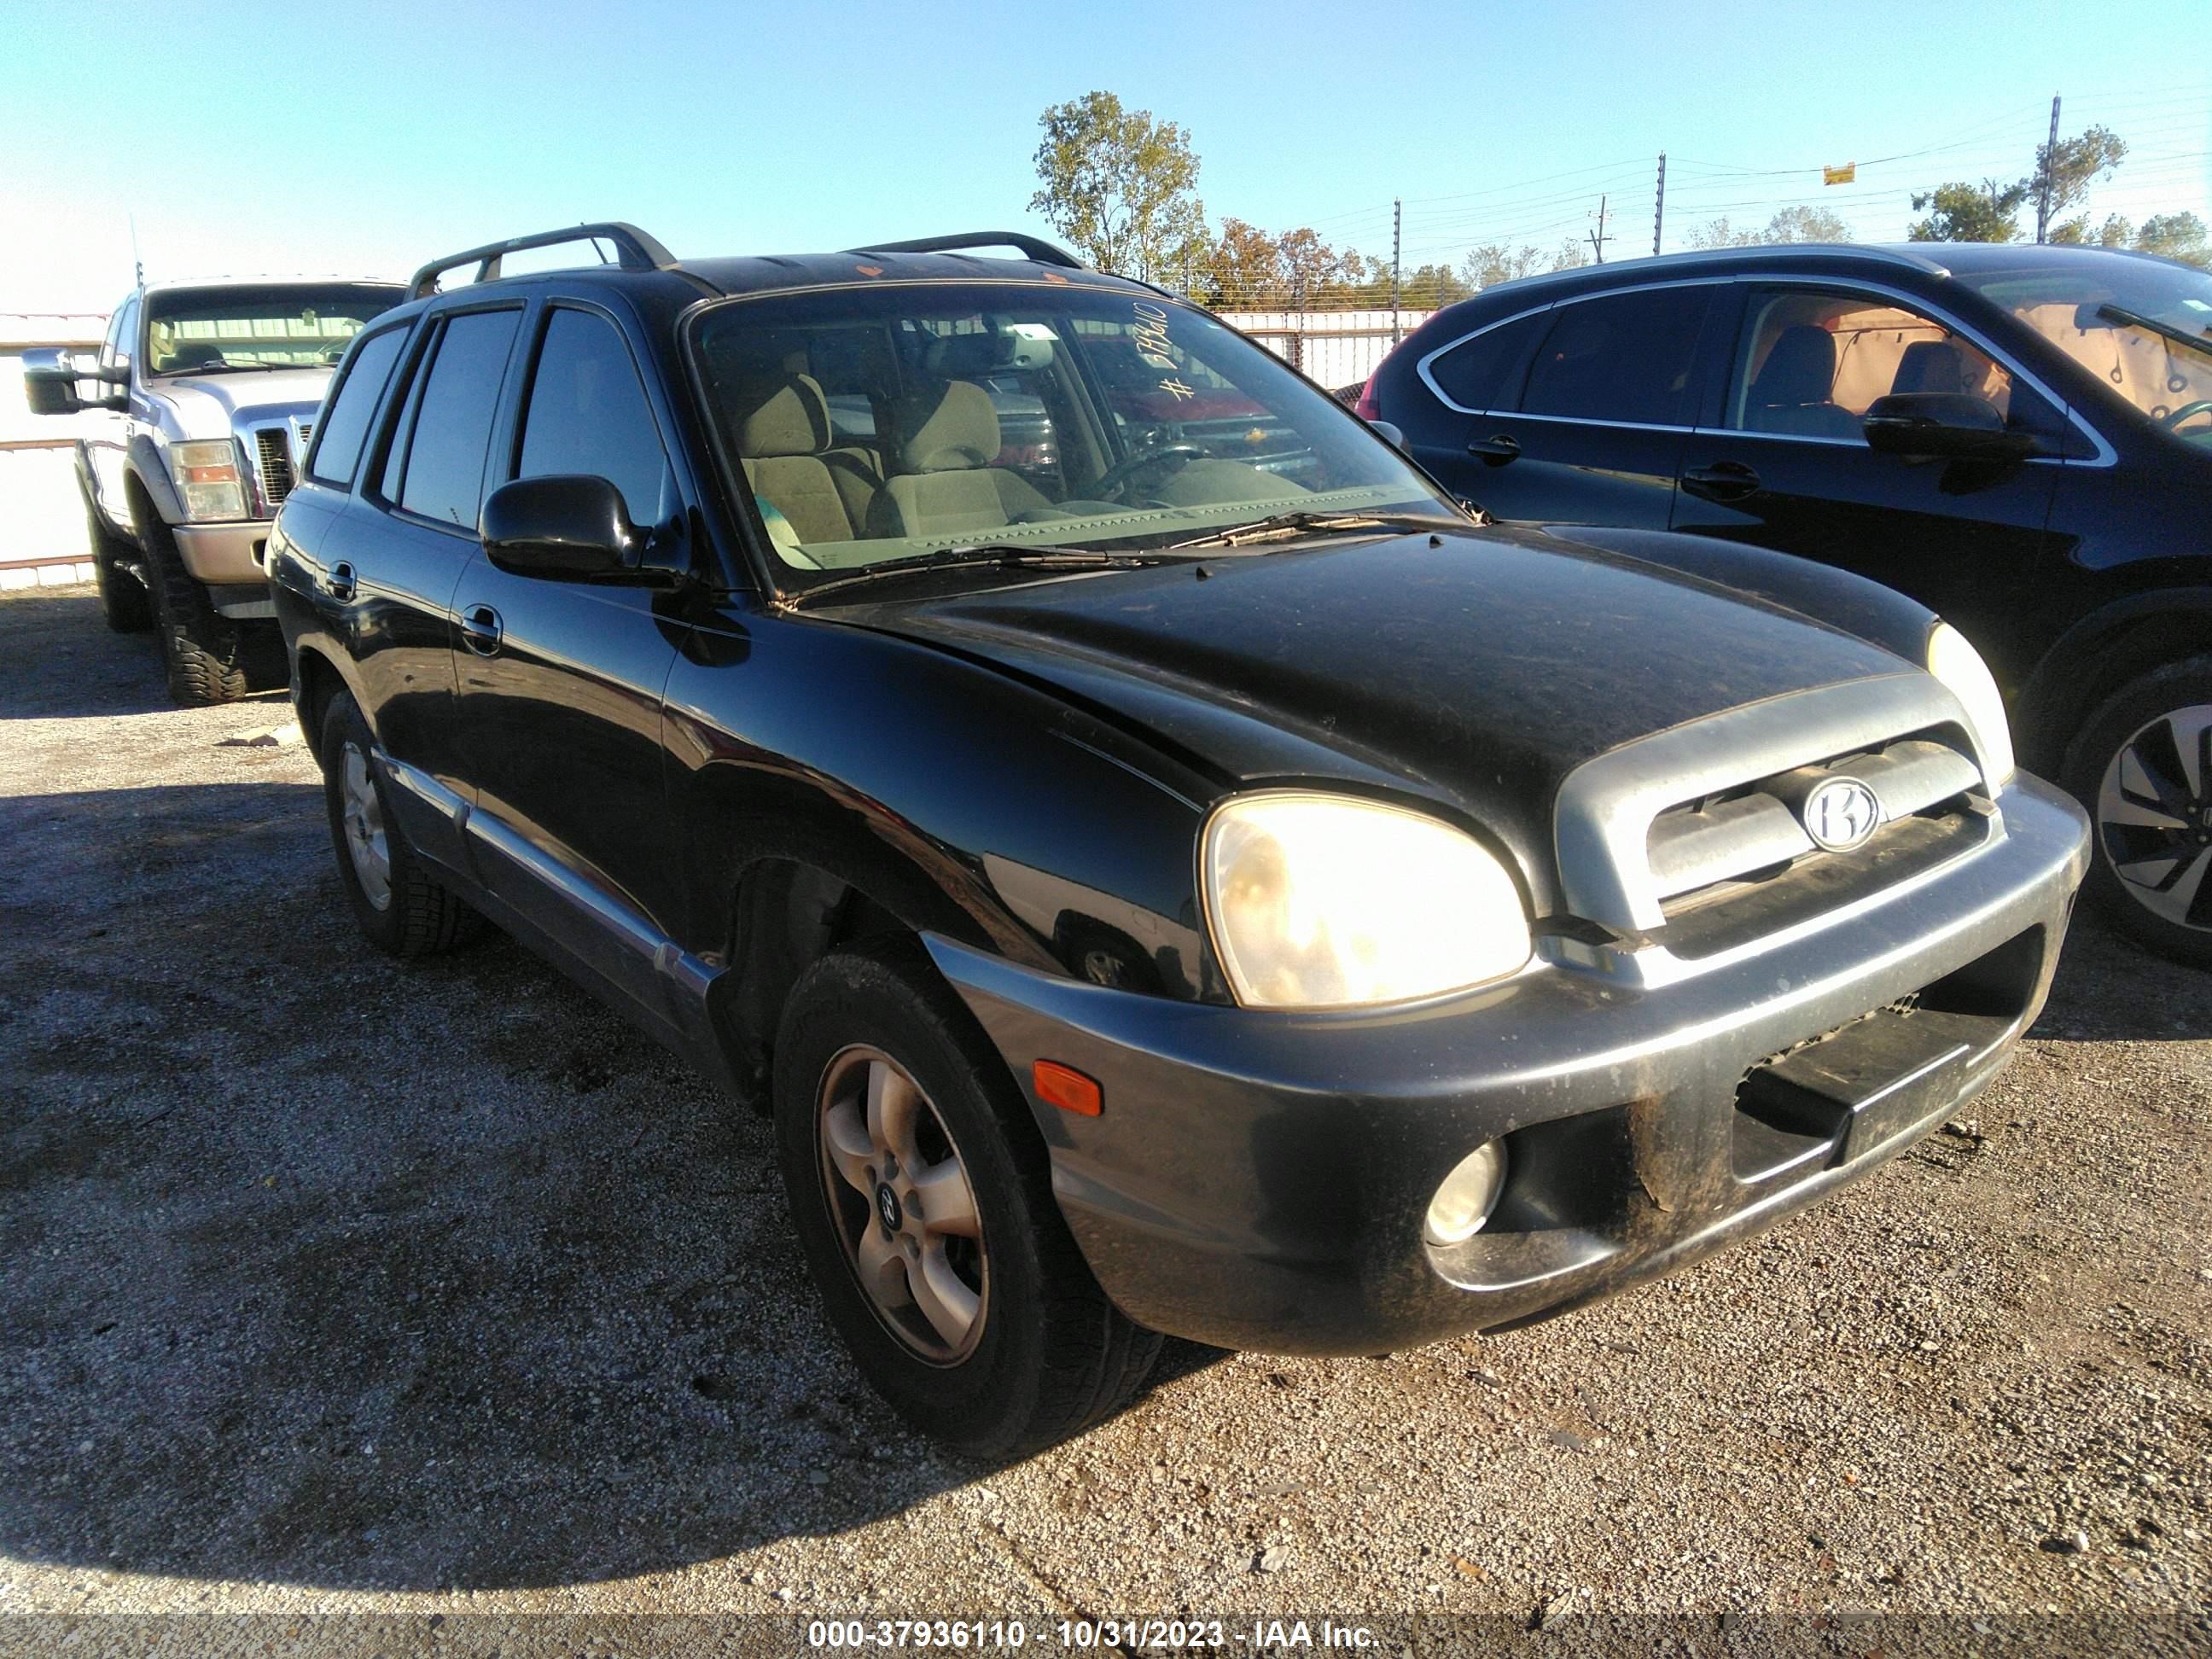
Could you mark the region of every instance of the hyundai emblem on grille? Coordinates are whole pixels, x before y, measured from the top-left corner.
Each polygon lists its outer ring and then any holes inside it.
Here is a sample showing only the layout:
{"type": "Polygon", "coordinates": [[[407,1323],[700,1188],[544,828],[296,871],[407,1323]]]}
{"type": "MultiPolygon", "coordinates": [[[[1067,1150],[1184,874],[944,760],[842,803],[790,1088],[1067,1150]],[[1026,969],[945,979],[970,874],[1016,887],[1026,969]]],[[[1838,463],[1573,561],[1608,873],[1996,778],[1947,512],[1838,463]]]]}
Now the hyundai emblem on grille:
{"type": "Polygon", "coordinates": [[[1821,784],[1806,798],[1801,812],[1807,835],[1820,847],[1829,851],[1845,851],[1863,844],[1873,833],[1881,820],[1880,805],[1869,787],[1855,778],[1840,778],[1821,784]]]}

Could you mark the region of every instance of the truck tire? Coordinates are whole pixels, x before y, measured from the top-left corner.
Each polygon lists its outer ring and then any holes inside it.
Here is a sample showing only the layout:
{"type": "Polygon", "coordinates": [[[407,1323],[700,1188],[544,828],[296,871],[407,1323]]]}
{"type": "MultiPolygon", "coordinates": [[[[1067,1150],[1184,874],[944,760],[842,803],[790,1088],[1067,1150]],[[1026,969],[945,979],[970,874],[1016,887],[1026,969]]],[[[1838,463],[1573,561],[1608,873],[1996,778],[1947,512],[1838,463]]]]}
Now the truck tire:
{"type": "Polygon", "coordinates": [[[2154,951],[2182,963],[2212,968],[2212,656],[2199,656],[2161,666],[2125,684],[2087,720],[2069,747],[2063,781],[2094,820],[2093,846],[2083,894],[2108,921],[2154,951]]]}
{"type": "Polygon", "coordinates": [[[259,689],[247,663],[252,652],[246,629],[216,613],[203,586],[186,570],[167,526],[155,518],[141,526],[145,566],[169,695],[179,707],[209,706],[235,701],[259,689]]]}
{"type": "Polygon", "coordinates": [[[775,1101],[781,1166],[797,1231],[830,1319],[872,1386],[919,1430],[969,1455],[991,1460],[1018,1458],[1079,1432],[1125,1404],[1152,1369],[1163,1341],[1114,1307],[1085,1264],[1053,1196],[1048,1157],[1028,1108],[997,1053],[910,940],[829,953],[802,974],[785,1006],[775,1054],[775,1101]]]}
{"type": "Polygon", "coordinates": [[[379,949],[395,957],[410,957],[438,953],[471,941],[481,930],[482,918],[434,877],[432,868],[407,842],[390,807],[388,793],[374,761],[374,738],[349,694],[340,690],[325,705],[316,751],[323,763],[326,809],[339,877],[362,933],[379,949]]]}
{"type": "Polygon", "coordinates": [[[106,625],[117,633],[141,633],[154,624],[148,588],[131,570],[121,568],[118,560],[132,550],[110,530],[99,509],[88,500],[86,506],[89,543],[97,590],[106,625]]]}

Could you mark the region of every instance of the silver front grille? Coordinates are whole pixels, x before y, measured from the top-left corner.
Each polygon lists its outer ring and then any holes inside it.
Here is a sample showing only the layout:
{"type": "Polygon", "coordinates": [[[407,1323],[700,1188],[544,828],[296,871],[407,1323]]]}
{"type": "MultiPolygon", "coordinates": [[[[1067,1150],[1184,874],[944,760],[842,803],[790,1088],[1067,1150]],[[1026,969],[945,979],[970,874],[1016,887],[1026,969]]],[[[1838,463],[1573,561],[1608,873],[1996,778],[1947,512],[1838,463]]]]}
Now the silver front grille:
{"type": "Polygon", "coordinates": [[[279,507],[290,492],[295,478],[286,432],[282,428],[263,428],[256,433],[257,458],[264,500],[270,509],[279,507]]]}
{"type": "Polygon", "coordinates": [[[1981,775],[1972,757],[1943,742],[1915,737],[1889,744],[1875,751],[1832,757],[1703,799],[1679,804],[1660,813],[1650,823],[1646,847],[1652,891],[1662,902],[1763,872],[1776,872],[1820,851],[1790,804],[1827,776],[1850,776],[1869,786],[1881,805],[1881,821],[1869,845],[1878,846],[1895,824],[1978,788],[1981,775]]]}

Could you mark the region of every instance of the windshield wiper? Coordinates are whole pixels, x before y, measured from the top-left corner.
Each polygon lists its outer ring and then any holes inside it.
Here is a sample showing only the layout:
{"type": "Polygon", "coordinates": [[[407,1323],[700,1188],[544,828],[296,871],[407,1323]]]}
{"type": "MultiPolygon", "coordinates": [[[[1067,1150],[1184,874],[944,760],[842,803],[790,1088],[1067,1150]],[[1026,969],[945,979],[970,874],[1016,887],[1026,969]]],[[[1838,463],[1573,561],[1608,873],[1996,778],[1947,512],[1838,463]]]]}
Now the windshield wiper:
{"type": "Polygon", "coordinates": [[[2145,330],[2166,339],[2212,356],[2212,330],[2197,336],[2145,315],[2106,303],[2098,308],[2096,314],[2106,320],[2145,330]]]}
{"type": "Polygon", "coordinates": [[[975,544],[885,562],[799,589],[791,596],[793,603],[805,603],[827,593],[893,578],[969,569],[1071,569],[1139,567],[1158,562],[1165,556],[1158,552],[1121,553],[1075,546],[975,544]]]}
{"type": "Polygon", "coordinates": [[[157,371],[167,378],[228,373],[269,372],[304,367],[295,363],[248,362],[220,362],[157,371]]]}
{"type": "Polygon", "coordinates": [[[1279,513],[1173,544],[1170,550],[1237,546],[1311,532],[1324,532],[1369,529],[1447,530],[1462,532],[1478,527],[1474,520],[1434,514],[1384,512],[1379,513],[1297,510],[1279,513]]]}

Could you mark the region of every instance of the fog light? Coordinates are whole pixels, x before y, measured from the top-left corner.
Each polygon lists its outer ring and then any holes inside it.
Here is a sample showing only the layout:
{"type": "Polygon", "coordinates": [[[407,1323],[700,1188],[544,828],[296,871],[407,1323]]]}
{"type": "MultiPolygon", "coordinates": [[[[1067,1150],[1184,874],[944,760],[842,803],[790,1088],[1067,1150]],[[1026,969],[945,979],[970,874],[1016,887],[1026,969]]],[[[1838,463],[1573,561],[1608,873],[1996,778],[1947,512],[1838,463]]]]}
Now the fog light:
{"type": "Polygon", "coordinates": [[[1424,1235],[1431,1244],[1451,1245],[1463,1242],[1480,1230],[1490,1218],[1502,1191],[1508,1163],[1502,1141],[1493,1140],[1478,1149],[1457,1164],[1437,1190],[1428,1209],[1424,1235]]]}

